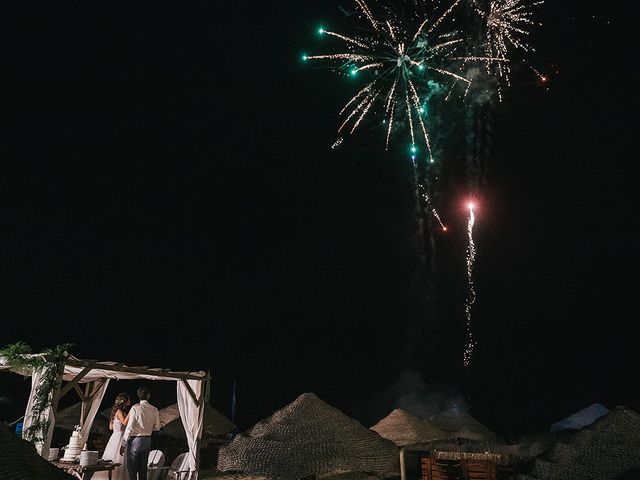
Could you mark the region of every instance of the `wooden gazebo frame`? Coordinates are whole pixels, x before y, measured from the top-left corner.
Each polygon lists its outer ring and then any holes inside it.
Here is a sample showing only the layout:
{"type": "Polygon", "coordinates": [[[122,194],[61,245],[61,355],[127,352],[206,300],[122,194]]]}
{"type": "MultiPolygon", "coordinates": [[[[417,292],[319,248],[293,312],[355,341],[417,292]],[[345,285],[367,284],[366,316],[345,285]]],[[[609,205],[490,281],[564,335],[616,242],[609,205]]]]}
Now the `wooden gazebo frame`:
{"type": "MultiPolygon", "coordinates": [[[[190,462],[194,474],[191,478],[196,479],[199,460],[199,443],[202,432],[204,403],[208,400],[210,379],[209,374],[202,371],[194,372],[173,371],[165,368],[152,368],[148,366],[130,366],[117,362],[82,359],[67,354],[62,370],[58,374],[58,379],[51,398],[48,433],[38,448],[42,456],[47,458],[51,443],[59,401],[72,390],[76,391],[82,402],[81,416],[79,422],[85,441],[110,380],[152,380],[177,381],[178,397],[189,397],[193,403],[183,402],[181,415],[188,411],[190,429],[183,418],[189,446],[190,462]],[[84,383],[84,390],[80,387],[84,383]]],[[[26,428],[31,419],[31,409],[41,375],[41,372],[14,369],[0,356],[0,371],[11,371],[20,375],[32,377],[31,392],[24,419],[23,438],[26,433],[26,428]]],[[[55,368],[55,363],[45,364],[45,368],[55,368]]]]}

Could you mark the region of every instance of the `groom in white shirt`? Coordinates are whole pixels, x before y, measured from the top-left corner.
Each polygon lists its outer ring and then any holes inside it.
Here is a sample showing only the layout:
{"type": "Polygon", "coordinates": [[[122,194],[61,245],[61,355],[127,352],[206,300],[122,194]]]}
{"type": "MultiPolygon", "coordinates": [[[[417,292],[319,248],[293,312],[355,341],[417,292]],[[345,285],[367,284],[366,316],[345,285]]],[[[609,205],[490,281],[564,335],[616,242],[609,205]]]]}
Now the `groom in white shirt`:
{"type": "Polygon", "coordinates": [[[129,478],[129,480],[147,480],[147,466],[151,443],[151,432],[160,430],[160,421],[158,409],[149,403],[151,393],[149,387],[143,386],[136,391],[141,403],[132,406],[128,415],[127,425],[123,437],[123,442],[120,451],[123,455],[126,446],[126,462],[129,478]]]}

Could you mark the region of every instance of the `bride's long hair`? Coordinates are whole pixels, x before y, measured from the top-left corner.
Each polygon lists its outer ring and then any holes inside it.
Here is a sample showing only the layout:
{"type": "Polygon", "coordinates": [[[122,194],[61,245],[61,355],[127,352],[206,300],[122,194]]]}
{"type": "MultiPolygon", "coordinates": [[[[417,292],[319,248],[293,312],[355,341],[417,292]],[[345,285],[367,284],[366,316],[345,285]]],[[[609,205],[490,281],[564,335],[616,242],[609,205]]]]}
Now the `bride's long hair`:
{"type": "Polygon", "coordinates": [[[117,411],[122,410],[125,417],[128,412],[129,408],[127,404],[130,400],[130,396],[126,393],[123,392],[118,394],[116,398],[113,406],[111,410],[110,421],[113,421],[117,411]]]}

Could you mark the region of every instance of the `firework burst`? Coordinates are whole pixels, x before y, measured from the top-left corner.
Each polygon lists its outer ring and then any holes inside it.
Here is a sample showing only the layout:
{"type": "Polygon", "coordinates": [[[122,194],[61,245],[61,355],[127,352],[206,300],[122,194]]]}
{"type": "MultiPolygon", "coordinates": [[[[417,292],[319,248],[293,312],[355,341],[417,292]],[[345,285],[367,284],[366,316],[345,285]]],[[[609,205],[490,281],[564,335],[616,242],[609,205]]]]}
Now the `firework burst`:
{"type": "MultiPolygon", "coordinates": [[[[510,56],[514,50],[533,51],[526,41],[529,27],[533,25],[531,6],[542,4],[540,0],[473,0],[448,0],[443,7],[438,0],[405,0],[405,9],[397,12],[391,5],[380,5],[375,14],[364,0],[355,0],[355,12],[342,12],[359,20],[355,33],[346,34],[320,28],[317,33],[339,43],[342,48],[331,53],[304,55],[303,61],[320,61],[355,81],[362,80],[362,84],[340,111],[339,137],[331,148],[339,148],[347,134],[352,134],[368,117],[379,116],[385,132],[385,148],[388,149],[394,132],[403,131],[410,140],[416,210],[418,214],[418,231],[423,264],[426,258],[424,215],[430,211],[443,232],[447,230],[433,204],[431,179],[438,179],[437,173],[444,162],[427,169],[427,164],[435,162],[428,125],[444,124],[447,111],[439,111],[437,120],[432,114],[431,98],[438,95],[446,101],[453,95],[468,96],[473,78],[482,77],[482,71],[497,78],[497,95],[502,100],[501,84],[510,85],[510,56]]],[[[463,362],[466,369],[470,366],[476,344],[472,329],[472,308],[476,299],[473,277],[476,250],[473,238],[475,216],[473,204],[469,204],[468,243],[466,258],[468,289],[465,303],[466,335],[463,362]]],[[[536,71],[541,83],[547,79],[536,71]]],[[[478,174],[468,170],[469,175],[478,174]]],[[[482,102],[467,102],[476,105],[482,102]]],[[[482,97],[493,99],[493,95],[482,97]]]]}
{"type": "Polygon", "coordinates": [[[426,123],[427,99],[433,84],[447,83],[451,85],[450,92],[455,85],[462,85],[465,95],[472,81],[465,77],[463,70],[465,62],[473,60],[489,60],[484,57],[467,57],[464,51],[465,39],[459,31],[445,27],[461,0],[456,0],[441,12],[420,13],[416,11],[400,15],[388,8],[379,16],[375,16],[364,0],[355,0],[360,19],[366,23],[365,34],[346,35],[321,28],[318,33],[340,40],[344,49],[336,53],[303,56],[304,61],[321,60],[333,63],[333,67],[351,77],[366,76],[366,83],[346,104],[340,112],[343,120],[338,130],[340,134],[346,131],[353,133],[367,116],[375,112],[382,115],[386,130],[385,145],[388,149],[393,130],[401,124],[409,131],[413,155],[416,151],[416,144],[424,142],[427,162],[433,162],[432,146],[426,123]]]}
{"type": "MultiPolygon", "coordinates": [[[[528,29],[537,23],[532,19],[533,14],[532,7],[542,4],[544,0],[529,3],[524,0],[490,0],[486,6],[480,6],[480,0],[472,0],[476,12],[485,19],[485,38],[484,50],[486,57],[500,60],[498,61],[486,62],[487,72],[496,74],[499,80],[510,86],[510,76],[511,70],[508,55],[511,50],[518,49],[528,52],[534,50],[525,40],[530,34],[528,29]]],[[[498,93],[501,100],[501,89],[499,81],[498,86],[498,93]]]]}

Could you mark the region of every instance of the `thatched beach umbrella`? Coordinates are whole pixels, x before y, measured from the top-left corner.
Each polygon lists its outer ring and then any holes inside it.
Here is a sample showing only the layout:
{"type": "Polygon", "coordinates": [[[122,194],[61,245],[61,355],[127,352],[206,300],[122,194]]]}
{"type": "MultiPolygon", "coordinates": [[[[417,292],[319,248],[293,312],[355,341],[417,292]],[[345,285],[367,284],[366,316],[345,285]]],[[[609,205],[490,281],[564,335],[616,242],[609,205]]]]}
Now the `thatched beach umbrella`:
{"type": "MultiPolygon", "coordinates": [[[[221,437],[235,430],[236,426],[223,415],[210,405],[205,403],[203,426],[203,437],[221,437]]],[[[186,438],[184,427],[181,420],[177,403],[159,410],[160,422],[167,435],[176,438],[186,438]]]]}
{"type": "Polygon", "coordinates": [[[622,406],[618,406],[592,424],[574,432],[569,433],[554,444],[552,448],[536,459],[530,472],[520,478],[528,480],[616,480],[640,478],[640,415],[632,410],[622,406]]]}
{"type": "Polygon", "coordinates": [[[225,472],[239,472],[285,480],[298,479],[313,475],[317,476],[345,472],[367,472],[381,477],[399,471],[398,450],[395,444],[343,414],[340,410],[330,406],[312,393],[305,393],[270,417],[258,423],[251,429],[235,437],[229,445],[220,449],[218,464],[218,470],[225,472]]]}
{"type": "Polygon", "coordinates": [[[428,421],[413,415],[402,409],[395,409],[388,415],[371,428],[383,437],[394,442],[397,446],[403,446],[411,444],[427,442],[433,440],[447,438],[449,435],[443,430],[439,428],[434,424],[428,421]]]}
{"type": "MultiPolygon", "coordinates": [[[[55,427],[69,431],[73,431],[76,425],[80,424],[82,403],[78,402],[57,412],[56,417],[55,427]]],[[[111,434],[108,423],[108,419],[101,415],[96,415],[95,419],[91,427],[90,433],[101,434],[111,434]]]]}
{"type": "Polygon", "coordinates": [[[445,432],[450,437],[455,437],[478,441],[479,442],[490,442],[495,441],[495,433],[468,414],[457,410],[448,410],[439,413],[429,418],[430,422],[445,432]]]}

